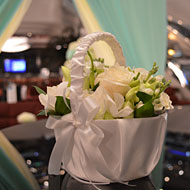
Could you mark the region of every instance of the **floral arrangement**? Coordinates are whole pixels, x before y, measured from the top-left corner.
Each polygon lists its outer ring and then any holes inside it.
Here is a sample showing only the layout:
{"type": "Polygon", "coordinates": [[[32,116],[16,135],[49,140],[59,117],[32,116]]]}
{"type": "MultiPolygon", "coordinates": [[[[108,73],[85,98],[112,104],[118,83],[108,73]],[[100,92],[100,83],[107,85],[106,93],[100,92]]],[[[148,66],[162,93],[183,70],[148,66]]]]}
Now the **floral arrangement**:
{"type": "Polygon", "coordinates": [[[72,59],[67,61],[62,67],[63,75],[63,79],[61,83],[56,86],[47,87],[47,93],[36,86],[36,90],[40,93],[39,99],[44,108],[40,114],[48,116],[46,127],[54,130],[56,141],[49,162],[48,173],[57,176],[62,168],[81,182],[92,184],[94,186],[93,182],[102,183],[108,183],[115,182],[124,183],[128,181],[149,175],[158,162],[164,140],[167,123],[167,115],[166,111],[173,108],[170,98],[164,91],[169,86],[170,82],[165,80],[163,76],[154,76],[158,70],[156,63],[154,63],[152,69],[148,71],[142,68],[130,68],[125,65],[125,59],[120,45],[112,34],[105,32],[96,32],[83,37],[75,52],[70,51],[72,59]],[[94,56],[94,52],[89,49],[93,43],[100,40],[105,41],[111,48],[116,60],[115,64],[111,66],[104,63],[104,59],[94,56]]]}
{"type": "MultiPolygon", "coordinates": [[[[116,64],[113,66],[108,66],[104,64],[104,58],[94,58],[89,50],[85,62],[83,92],[84,97],[90,96],[95,101],[99,104],[99,110],[94,119],[100,119],[98,120],[106,119],[136,118],[151,117],[156,116],[168,110],[173,108],[172,103],[168,95],[164,92],[171,82],[166,80],[162,75],[154,76],[158,69],[155,62],[150,72],[142,68],[133,68],[121,66],[116,64]]],[[[70,101],[70,96],[71,74],[70,75],[71,65],[69,61],[62,67],[63,75],[63,80],[58,86],[47,87],[47,93],[37,87],[35,87],[39,94],[39,99],[44,108],[38,115],[57,115],[62,116],[71,112],[70,101]]]]}

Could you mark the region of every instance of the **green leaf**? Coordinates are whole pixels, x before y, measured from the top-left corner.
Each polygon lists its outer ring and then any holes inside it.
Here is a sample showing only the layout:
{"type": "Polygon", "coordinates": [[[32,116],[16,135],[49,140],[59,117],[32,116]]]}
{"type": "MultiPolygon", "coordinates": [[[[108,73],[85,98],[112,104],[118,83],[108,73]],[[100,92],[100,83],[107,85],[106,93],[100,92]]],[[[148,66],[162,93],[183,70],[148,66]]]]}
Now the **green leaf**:
{"type": "Polygon", "coordinates": [[[106,111],[104,115],[104,119],[107,120],[114,119],[112,115],[110,115],[112,114],[106,111]]]}
{"type": "Polygon", "coordinates": [[[56,115],[56,112],[53,110],[49,110],[47,113],[48,117],[50,115],[56,115]]]}
{"type": "Polygon", "coordinates": [[[137,96],[140,100],[140,102],[141,100],[144,104],[152,99],[152,96],[146,93],[140,91],[138,92],[137,92],[136,96],[137,94],[137,96]]]}
{"type": "MultiPolygon", "coordinates": [[[[64,101],[63,97],[61,96],[57,96],[56,98],[55,111],[57,115],[64,115],[70,113],[71,111],[67,106],[65,102],[64,101]]],[[[68,99],[66,99],[67,102],[70,107],[70,100],[68,99]]]]}
{"type": "Polygon", "coordinates": [[[71,82],[71,78],[70,69],[68,67],[64,66],[61,67],[64,78],[65,76],[65,81],[69,82],[68,83],[68,88],[70,86],[71,82]]]}
{"type": "Polygon", "coordinates": [[[87,89],[88,91],[89,89],[89,80],[87,76],[85,77],[84,78],[83,90],[87,89]]]}
{"type": "Polygon", "coordinates": [[[155,116],[154,110],[154,106],[153,106],[151,101],[148,102],[143,105],[143,106],[136,110],[135,111],[135,116],[134,114],[135,118],[140,118],[151,117],[155,116]]]}
{"type": "Polygon", "coordinates": [[[99,86],[99,82],[93,87],[92,91],[96,91],[96,90],[99,86]]]}
{"type": "Polygon", "coordinates": [[[37,115],[38,116],[45,116],[45,110],[41,110],[37,115]]]}
{"type": "Polygon", "coordinates": [[[46,93],[40,88],[34,85],[33,87],[34,87],[39,94],[43,94],[46,95],[46,93]]]}
{"type": "Polygon", "coordinates": [[[94,87],[94,85],[95,77],[94,72],[91,72],[89,77],[89,81],[91,89],[95,88],[94,87]]]}

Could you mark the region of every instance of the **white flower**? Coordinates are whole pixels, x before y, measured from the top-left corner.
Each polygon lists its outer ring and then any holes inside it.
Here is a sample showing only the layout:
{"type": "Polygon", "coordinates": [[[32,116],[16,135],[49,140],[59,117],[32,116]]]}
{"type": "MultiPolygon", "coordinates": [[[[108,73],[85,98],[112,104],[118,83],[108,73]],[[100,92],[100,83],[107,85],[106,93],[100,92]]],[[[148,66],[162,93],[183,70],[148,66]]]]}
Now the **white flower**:
{"type": "Polygon", "coordinates": [[[104,115],[107,111],[108,112],[114,117],[117,118],[126,117],[130,115],[133,111],[132,107],[126,106],[123,108],[122,108],[124,104],[124,98],[121,94],[117,93],[114,93],[114,99],[111,98],[108,93],[107,90],[100,86],[92,95],[90,95],[93,100],[98,104],[100,108],[94,119],[104,119],[104,115]]]}
{"type": "Polygon", "coordinates": [[[126,67],[120,66],[113,66],[109,68],[104,72],[98,75],[96,79],[95,80],[96,85],[99,81],[100,82],[100,86],[104,87],[108,92],[111,96],[112,98],[114,93],[118,93],[124,96],[129,89],[130,89],[129,84],[133,77],[135,76],[134,73],[129,71],[126,67]]]}
{"type": "Polygon", "coordinates": [[[139,92],[140,91],[150,95],[153,95],[154,91],[150,88],[146,88],[144,84],[142,83],[140,86],[139,92]]]}
{"type": "Polygon", "coordinates": [[[106,104],[107,94],[108,94],[106,90],[104,88],[100,87],[98,87],[95,92],[91,95],[90,96],[94,102],[95,101],[100,107],[98,113],[96,114],[95,119],[103,119],[104,117],[104,115],[106,111],[107,106],[106,104]]]}
{"type": "Polygon", "coordinates": [[[138,104],[136,106],[137,110],[138,109],[144,105],[142,101],[138,102],[138,104]]]}
{"type": "Polygon", "coordinates": [[[131,107],[127,106],[126,105],[123,109],[122,107],[124,104],[124,98],[121,94],[117,93],[114,93],[114,100],[110,97],[108,97],[107,102],[107,110],[109,110],[109,111],[113,117],[119,118],[123,117],[127,117],[128,116],[134,111],[131,107]]]}
{"type": "Polygon", "coordinates": [[[170,99],[170,98],[166,93],[162,92],[159,99],[157,99],[153,102],[154,108],[155,111],[159,111],[164,109],[166,110],[173,109],[172,102],[170,99]],[[157,103],[158,102],[160,103],[157,103]]]}
{"type": "Polygon", "coordinates": [[[44,107],[46,115],[48,111],[53,110],[53,111],[55,110],[56,96],[60,96],[67,97],[69,96],[69,89],[67,88],[68,82],[61,82],[59,85],[51,87],[47,87],[47,92],[46,96],[45,94],[40,94],[39,97],[40,102],[44,107]]]}

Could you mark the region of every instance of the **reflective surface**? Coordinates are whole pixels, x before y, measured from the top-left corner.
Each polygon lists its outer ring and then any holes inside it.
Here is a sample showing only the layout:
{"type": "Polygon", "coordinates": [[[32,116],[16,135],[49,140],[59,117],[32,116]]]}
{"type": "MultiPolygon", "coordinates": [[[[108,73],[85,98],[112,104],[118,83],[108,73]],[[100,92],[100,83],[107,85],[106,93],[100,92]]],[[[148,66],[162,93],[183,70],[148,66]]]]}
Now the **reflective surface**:
{"type": "Polygon", "coordinates": [[[129,182],[129,185],[114,183],[107,185],[96,185],[96,187],[90,184],[84,184],[79,182],[72,178],[69,174],[65,174],[65,175],[63,178],[63,179],[58,176],[50,177],[50,190],[76,190],[74,189],[81,190],[95,190],[99,188],[99,189],[104,190],[112,190],[116,189],[121,190],[155,190],[155,188],[151,181],[149,177],[145,177],[140,179],[129,182]]]}

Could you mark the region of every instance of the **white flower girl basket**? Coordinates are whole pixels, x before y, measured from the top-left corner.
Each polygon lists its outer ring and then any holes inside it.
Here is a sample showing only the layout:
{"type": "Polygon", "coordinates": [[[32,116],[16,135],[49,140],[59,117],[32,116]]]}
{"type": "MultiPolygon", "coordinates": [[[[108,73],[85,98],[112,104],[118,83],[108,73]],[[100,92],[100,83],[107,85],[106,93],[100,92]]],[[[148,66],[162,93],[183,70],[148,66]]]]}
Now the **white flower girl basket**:
{"type": "Polygon", "coordinates": [[[109,33],[103,32],[88,35],[82,39],[81,43],[77,48],[72,60],[71,81],[71,86],[70,99],[72,112],[60,118],[49,117],[47,124],[48,128],[54,129],[56,141],[49,163],[49,174],[57,174],[58,176],[61,167],[76,179],[97,183],[105,183],[120,182],[122,183],[149,175],[156,165],[160,157],[165,135],[167,120],[167,114],[163,114],[153,118],[101,120],[93,120],[98,110],[98,105],[88,97],[84,99],[82,95],[83,89],[83,80],[84,58],[90,45],[96,41],[102,40],[108,43],[114,53],[117,63],[125,66],[125,60],[120,46],[114,36],[109,33]]]}

